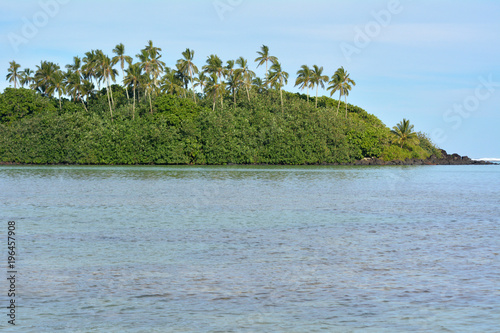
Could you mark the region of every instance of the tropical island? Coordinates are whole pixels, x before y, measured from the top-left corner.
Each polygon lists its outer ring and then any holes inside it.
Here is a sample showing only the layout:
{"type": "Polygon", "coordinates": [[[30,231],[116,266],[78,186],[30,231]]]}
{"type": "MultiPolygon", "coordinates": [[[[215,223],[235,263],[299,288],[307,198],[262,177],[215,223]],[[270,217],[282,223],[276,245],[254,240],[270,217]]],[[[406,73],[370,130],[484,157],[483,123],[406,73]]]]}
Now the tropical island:
{"type": "Polygon", "coordinates": [[[477,162],[458,155],[450,155],[435,146],[425,133],[415,132],[409,120],[404,119],[391,129],[375,116],[358,107],[347,103],[347,98],[355,83],[342,66],[330,77],[323,73],[323,67],[303,65],[298,71],[295,83],[305,93],[293,93],[282,90],[291,78],[265,44],[257,53],[256,65],[266,67],[265,78],[260,78],[250,69],[248,60],[242,57],[224,62],[215,54],[208,56],[201,70],[193,63],[195,52],[187,48],[173,68],[162,62],[161,50],[150,41],[136,56],[137,61],[126,55],[123,43],[115,46],[112,58],[98,50],[89,51],[81,58],[77,56],[64,69],[51,61],[42,61],[35,69],[23,68],[14,61],[10,62],[7,78],[14,88],[6,88],[0,95],[0,163],[7,164],[165,165],[283,164],[290,165],[321,164],[472,164],[477,162]],[[328,89],[333,97],[338,92],[339,99],[318,95],[319,87],[328,89]],[[120,84],[115,83],[119,72],[123,80],[120,84]],[[316,93],[310,97],[309,89],[316,93]]]}

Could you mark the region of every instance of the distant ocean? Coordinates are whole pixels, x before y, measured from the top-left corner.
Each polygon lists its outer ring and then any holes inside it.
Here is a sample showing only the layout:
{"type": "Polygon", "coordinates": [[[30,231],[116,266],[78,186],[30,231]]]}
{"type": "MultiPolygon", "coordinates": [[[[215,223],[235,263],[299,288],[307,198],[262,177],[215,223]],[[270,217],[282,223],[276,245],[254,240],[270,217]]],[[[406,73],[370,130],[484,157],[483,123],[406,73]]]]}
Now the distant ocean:
{"type": "Polygon", "coordinates": [[[482,158],[478,159],[475,160],[484,161],[495,163],[500,163],[500,158],[482,158]]]}
{"type": "Polygon", "coordinates": [[[0,166],[0,228],[4,274],[0,284],[0,332],[415,332],[498,332],[500,318],[500,167],[496,165],[464,166],[320,167],[95,167],[79,166],[63,167],[0,166]],[[7,233],[16,222],[16,327],[8,325],[7,233]]]}

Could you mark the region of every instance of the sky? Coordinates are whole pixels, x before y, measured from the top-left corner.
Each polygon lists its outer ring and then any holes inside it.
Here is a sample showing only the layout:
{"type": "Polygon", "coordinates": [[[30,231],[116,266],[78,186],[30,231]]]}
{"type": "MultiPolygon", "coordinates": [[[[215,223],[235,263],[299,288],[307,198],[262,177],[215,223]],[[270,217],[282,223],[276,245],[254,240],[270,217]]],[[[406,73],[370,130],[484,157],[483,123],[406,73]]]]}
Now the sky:
{"type": "MultiPolygon", "coordinates": [[[[331,77],[337,68],[343,66],[356,83],[348,98],[348,103],[359,106],[380,118],[387,126],[392,127],[405,118],[415,125],[415,130],[426,133],[435,144],[451,153],[477,158],[500,157],[500,1],[496,0],[341,0],[184,0],[180,1],[160,0],[22,0],[18,1],[0,0],[0,75],[5,79],[10,61],[14,60],[24,68],[35,70],[42,60],[55,62],[64,68],[73,58],[93,49],[101,49],[109,55],[117,44],[123,43],[127,54],[135,56],[151,39],[155,46],[162,48],[162,59],[171,68],[187,47],[195,51],[195,63],[201,68],[209,55],[216,54],[225,61],[242,56],[249,60],[250,68],[261,77],[265,77],[265,67],[256,68],[255,58],[262,45],[268,45],[271,54],[277,57],[290,76],[286,90],[294,92],[300,91],[294,85],[297,72],[303,64],[324,66],[324,73],[331,77]]],[[[10,84],[3,78],[0,82],[0,92],[10,84]]],[[[330,91],[320,90],[320,95],[330,95],[330,91]]]]}

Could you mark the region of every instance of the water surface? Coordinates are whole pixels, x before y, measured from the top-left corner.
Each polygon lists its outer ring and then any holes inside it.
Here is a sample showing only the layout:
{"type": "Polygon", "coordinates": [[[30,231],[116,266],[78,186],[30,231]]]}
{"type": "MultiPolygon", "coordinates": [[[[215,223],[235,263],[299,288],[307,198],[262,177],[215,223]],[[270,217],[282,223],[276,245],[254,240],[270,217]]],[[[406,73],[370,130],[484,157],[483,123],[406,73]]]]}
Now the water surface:
{"type": "MultiPolygon", "coordinates": [[[[8,220],[16,220],[18,235],[18,288],[17,331],[30,332],[433,332],[496,332],[500,321],[500,166],[421,166],[417,167],[0,167],[0,224],[6,234],[8,220]]],[[[1,329],[9,332],[6,316],[2,314],[1,329]]],[[[0,300],[4,305],[8,300],[2,291],[0,300]]]]}

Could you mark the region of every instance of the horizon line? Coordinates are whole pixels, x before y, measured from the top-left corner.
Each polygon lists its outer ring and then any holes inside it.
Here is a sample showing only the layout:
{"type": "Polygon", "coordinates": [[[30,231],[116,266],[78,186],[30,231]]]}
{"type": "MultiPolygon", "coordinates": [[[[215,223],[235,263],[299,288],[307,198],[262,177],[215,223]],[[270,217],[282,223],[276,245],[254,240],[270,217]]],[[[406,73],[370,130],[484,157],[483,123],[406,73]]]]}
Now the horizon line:
{"type": "Polygon", "coordinates": [[[477,158],[479,159],[474,159],[472,160],[483,161],[491,161],[500,162],[500,158],[477,158]]]}

